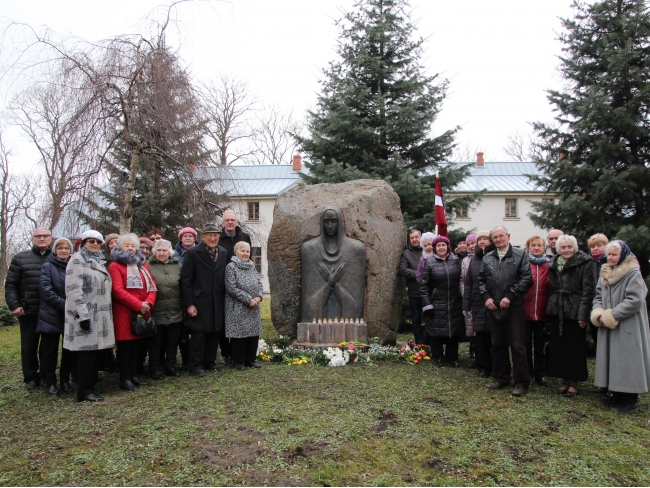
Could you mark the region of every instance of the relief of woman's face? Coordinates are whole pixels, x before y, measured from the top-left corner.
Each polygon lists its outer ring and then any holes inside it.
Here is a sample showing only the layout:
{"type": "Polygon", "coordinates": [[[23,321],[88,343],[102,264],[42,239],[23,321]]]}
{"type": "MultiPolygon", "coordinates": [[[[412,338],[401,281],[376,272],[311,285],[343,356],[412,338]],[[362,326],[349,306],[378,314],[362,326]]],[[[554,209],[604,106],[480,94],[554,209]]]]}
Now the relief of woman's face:
{"type": "Polygon", "coordinates": [[[329,210],[324,213],[323,218],[323,229],[325,233],[329,236],[334,236],[337,234],[338,220],[338,216],[333,210],[329,210]]]}

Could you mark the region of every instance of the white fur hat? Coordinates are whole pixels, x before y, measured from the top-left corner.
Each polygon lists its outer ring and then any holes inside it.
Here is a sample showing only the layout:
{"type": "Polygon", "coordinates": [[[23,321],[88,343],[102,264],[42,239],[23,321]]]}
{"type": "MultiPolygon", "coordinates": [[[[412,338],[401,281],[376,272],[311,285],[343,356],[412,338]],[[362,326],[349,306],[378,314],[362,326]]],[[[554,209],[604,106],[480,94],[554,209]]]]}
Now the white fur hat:
{"type": "Polygon", "coordinates": [[[104,239],[102,235],[97,231],[93,230],[89,230],[82,233],[81,237],[82,241],[83,242],[88,239],[92,238],[100,240],[102,244],[104,241],[104,239]]]}

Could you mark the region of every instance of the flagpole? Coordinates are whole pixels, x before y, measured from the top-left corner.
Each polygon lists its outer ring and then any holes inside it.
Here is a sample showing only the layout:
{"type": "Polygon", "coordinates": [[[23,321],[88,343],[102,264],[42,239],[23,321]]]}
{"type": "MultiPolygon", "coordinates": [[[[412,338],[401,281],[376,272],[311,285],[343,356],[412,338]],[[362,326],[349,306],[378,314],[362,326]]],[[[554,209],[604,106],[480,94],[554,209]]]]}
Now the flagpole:
{"type": "MultiPolygon", "coordinates": [[[[435,211],[434,214],[434,233],[437,237],[438,233],[438,226],[435,221],[435,211]]],[[[439,172],[437,169],[436,174],[436,180],[440,179],[439,178],[439,172]]],[[[435,201],[435,196],[436,190],[434,186],[434,188],[434,199],[435,201]]],[[[434,207],[435,209],[435,206],[434,207]]]]}

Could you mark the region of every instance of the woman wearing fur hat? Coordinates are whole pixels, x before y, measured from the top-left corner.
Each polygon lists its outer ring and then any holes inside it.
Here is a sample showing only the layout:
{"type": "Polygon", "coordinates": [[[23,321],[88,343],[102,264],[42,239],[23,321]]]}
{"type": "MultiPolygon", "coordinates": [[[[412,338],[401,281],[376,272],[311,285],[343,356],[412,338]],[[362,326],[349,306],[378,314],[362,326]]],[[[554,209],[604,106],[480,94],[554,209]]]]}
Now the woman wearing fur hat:
{"type": "Polygon", "coordinates": [[[97,367],[98,351],[111,348],[115,345],[113,322],[111,292],[111,276],[102,264],[103,256],[99,249],[104,241],[102,236],[98,231],[90,230],[82,234],[80,251],[74,254],[67,265],[65,284],[66,301],[65,305],[64,348],[74,352],[77,372],[77,398],[81,401],[100,401],[104,399],[95,388],[97,380],[97,367]]]}
{"type": "Polygon", "coordinates": [[[462,313],[462,301],[460,291],[460,275],[461,271],[460,260],[451,252],[449,240],[445,237],[439,236],[433,240],[434,255],[426,259],[424,269],[420,277],[421,283],[420,289],[425,319],[425,336],[430,337],[431,349],[432,356],[436,358],[438,367],[442,367],[445,359],[453,367],[458,367],[458,346],[459,338],[465,334],[465,326],[462,313]],[[443,352],[443,344],[446,344],[446,351],[443,352]]]}
{"type": "Polygon", "coordinates": [[[591,315],[591,322],[599,328],[594,385],[611,390],[613,397],[600,399],[601,403],[619,413],[633,413],[638,411],[637,404],[639,393],[647,393],[650,387],[650,346],[648,317],[646,303],[647,288],[641,275],[639,263],[625,242],[615,239],[606,246],[607,263],[602,266],[591,315]]]}
{"type": "Polygon", "coordinates": [[[137,336],[132,333],[132,323],[134,314],[141,313],[145,318],[149,316],[156,299],[156,286],[146,262],[146,257],[137,247],[140,241],[135,234],[126,234],[119,237],[116,247],[111,252],[112,261],[108,270],[112,280],[113,315],[114,319],[115,337],[117,344],[117,359],[120,378],[120,388],[129,391],[133,391],[146,383],[137,377],[138,351],[143,343],[149,336],[137,336]]]}
{"type": "Polygon", "coordinates": [[[578,249],[578,243],[574,236],[561,235],[556,242],[557,252],[549,266],[548,278],[549,284],[549,294],[546,311],[546,316],[550,331],[548,366],[547,376],[563,379],[562,385],[555,392],[572,398],[578,394],[578,381],[585,381],[588,377],[586,350],[586,329],[590,316],[596,285],[596,275],[595,264],[592,258],[578,249]]]}
{"type": "MultiPolygon", "coordinates": [[[[42,380],[48,388],[47,393],[51,395],[56,395],[60,392],[56,385],[56,369],[60,337],[64,331],[65,309],[65,286],[66,268],[71,255],[72,247],[71,241],[65,238],[58,238],[53,245],[53,252],[49,259],[41,268],[40,287],[41,298],[36,333],[41,334],[39,353],[42,380]]],[[[74,391],[69,383],[72,365],[72,353],[66,349],[62,349],[60,376],[60,385],[62,393],[69,393],[74,391]]]]}
{"type": "Polygon", "coordinates": [[[492,373],[491,338],[490,328],[487,318],[485,303],[482,299],[479,288],[479,273],[484,255],[495,249],[490,240],[490,231],[482,230],[476,233],[477,244],[472,257],[468,257],[469,261],[464,280],[464,287],[462,308],[464,316],[470,318],[475,336],[476,360],[479,376],[488,378],[492,373]]]}

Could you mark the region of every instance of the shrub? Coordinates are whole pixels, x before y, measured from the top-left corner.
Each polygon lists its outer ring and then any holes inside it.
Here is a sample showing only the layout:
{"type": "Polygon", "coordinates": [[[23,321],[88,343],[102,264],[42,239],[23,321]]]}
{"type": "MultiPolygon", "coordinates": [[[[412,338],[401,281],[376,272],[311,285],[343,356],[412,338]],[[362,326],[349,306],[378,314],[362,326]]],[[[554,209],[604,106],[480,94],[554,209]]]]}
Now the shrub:
{"type": "Polygon", "coordinates": [[[0,326],[5,326],[14,325],[17,321],[16,317],[13,315],[6,304],[0,304],[0,326]]]}

